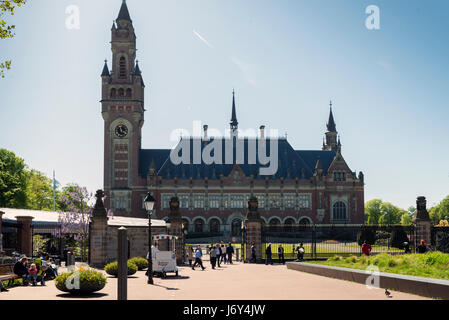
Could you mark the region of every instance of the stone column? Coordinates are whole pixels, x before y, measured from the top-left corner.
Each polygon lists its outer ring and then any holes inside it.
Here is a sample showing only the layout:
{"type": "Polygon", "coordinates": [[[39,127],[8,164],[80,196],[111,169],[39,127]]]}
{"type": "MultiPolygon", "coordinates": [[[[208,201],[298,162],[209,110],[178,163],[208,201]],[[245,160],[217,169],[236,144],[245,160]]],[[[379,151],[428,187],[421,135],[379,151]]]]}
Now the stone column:
{"type": "Polygon", "coordinates": [[[179,265],[184,263],[183,251],[184,249],[184,238],[181,214],[179,210],[179,201],[178,197],[172,197],[170,201],[170,207],[169,218],[170,226],[168,230],[168,235],[173,235],[178,237],[178,240],[175,241],[176,255],[177,264],[179,265]]]}
{"type": "Polygon", "coordinates": [[[426,208],[426,198],[422,196],[417,198],[417,209],[413,221],[415,225],[414,239],[413,244],[414,242],[415,248],[419,245],[421,240],[425,241],[426,245],[431,245],[431,221],[428,212],[426,208]]]}
{"type": "Polygon", "coordinates": [[[103,268],[107,262],[107,247],[108,225],[108,219],[106,210],[104,206],[103,200],[104,194],[102,190],[98,190],[95,195],[97,199],[95,204],[90,222],[89,228],[90,232],[89,237],[89,262],[90,266],[97,268],[103,268]]]}
{"type": "Polygon", "coordinates": [[[3,243],[2,226],[2,217],[4,213],[5,212],[0,211],[0,254],[3,250],[3,243]]]}
{"type": "Polygon", "coordinates": [[[251,258],[251,247],[254,243],[256,250],[256,262],[261,262],[262,244],[262,234],[261,230],[262,226],[262,221],[259,213],[258,212],[258,201],[256,197],[252,196],[248,202],[248,210],[245,221],[246,231],[246,258],[245,263],[249,262],[251,258]]]}
{"type": "Polygon", "coordinates": [[[19,234],[19,243],[20,253],[24,254],[31,257],[33,252],[32,251],[32,230],[31,226],[33,217],[29,216],[16,216],[16,220],[21,226],[19,234]]]}

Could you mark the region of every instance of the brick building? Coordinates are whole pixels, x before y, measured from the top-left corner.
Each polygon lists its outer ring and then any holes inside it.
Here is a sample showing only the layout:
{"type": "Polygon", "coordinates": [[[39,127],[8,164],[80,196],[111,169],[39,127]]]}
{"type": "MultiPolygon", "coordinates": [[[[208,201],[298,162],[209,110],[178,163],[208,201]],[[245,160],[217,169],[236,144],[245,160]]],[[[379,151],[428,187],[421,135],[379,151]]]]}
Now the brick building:
{"type": "MultiPolygon", "coordinates": [[[[190,232],[224,232],[229,235],[237,235],[246,212],[248,198],[253,194],[259,199],[259,210],[264,222],[271,224],[352,223],[364,223],[364,184],[363,173],[352,172],[343,157],[331,106],[322,150],[295,150],[284,137],[277,140],[278,167],[276,173],[268,176],[260,175],[260,168],[266,167],[257,159],[253,163],[248,156],[253,147],[254,138],[238,137],[238,125],[235,100],[233,95],[230,129],[230,136],[226,138],[207,137],[207,125],[204,129],[204,136],[198,140],[201,152],[213,142],[232,143],[234,153],[229,164],[228,154],[217,155],[215,150],[213,155],[223,160],[207,165],[203,159],[195,162],[195,140],[191,140],[190,163],[174,164],[170,159],[170,149],[141,149],[141,130],[144,123],[144,82],[136,57],[136,36],[125,0],[112,27],[112,68],[110,72],[106,61],[102,73],[102,114],[104,121],[104,189],[107,196],[104,204],[119,216],[146,217],[142,199],[149,190],[157,198],[156,217],[162,219],[168,218],[170,196],[179,196],[181,214],[190,232]],[[239,160],[236,145],[243,146],[244,157],[239,160]]],[[[264,129],[262,125],[260,135],[264,135],[264,129]]]]}

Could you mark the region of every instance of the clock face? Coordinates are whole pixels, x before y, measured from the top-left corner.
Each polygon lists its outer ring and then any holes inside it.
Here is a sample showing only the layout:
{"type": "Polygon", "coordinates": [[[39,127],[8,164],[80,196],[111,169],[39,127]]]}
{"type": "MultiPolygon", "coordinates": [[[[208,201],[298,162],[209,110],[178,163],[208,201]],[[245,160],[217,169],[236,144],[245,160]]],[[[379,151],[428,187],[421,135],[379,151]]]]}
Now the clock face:
{"type": "Polygon", "coordinates": [[[128,129],[124,124],[120,124],[115,128],[115,132],[116,136],[120,137],[121,138],[126,137],[128,133],[128,129]]]}

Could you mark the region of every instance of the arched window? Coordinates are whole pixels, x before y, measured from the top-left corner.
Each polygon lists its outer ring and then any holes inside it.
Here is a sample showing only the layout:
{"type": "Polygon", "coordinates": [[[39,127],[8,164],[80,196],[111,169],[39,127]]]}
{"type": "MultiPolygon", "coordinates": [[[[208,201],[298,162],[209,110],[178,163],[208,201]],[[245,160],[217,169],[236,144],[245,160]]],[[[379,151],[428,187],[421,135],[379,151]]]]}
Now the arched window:
{"type": "Polygon", "coordinates": [[[299,222],[299,225],[303,226],[307,226],[311,224],[310,223],[309,219],[305,218],[301,218],[299,222]]]}
{"type": "Polygon", "coordinates": [[[126,58],[122,56],[119,61],[119,78],[124,79],[126,79],[127,75],[126,60],[126,58]]]}
{"type": "Polygon", "coordinates": [[[118,91],[118,96],[120,97],[124,97],[124,89],[122,88],[121,87],[118,91]]]}
{"type": "Polygon", "coordinates": [[[292,232],[293,230],[292,226],[295,222],[293,218],[289,218],[287,219],[286,219],[284,224],[285,228],[285,231],[288,232],[292,232]]]}
{"type": "Polygon", "coordinates": [[[126,97],[131,97],[132,95],[132,89],[128,88],[126,91],[126,97]]]}
{"type": "Polygon", "coordinates": [[[333,208],[333,220],[338,220],[342,221],[347,220],[347,212],[345,203],[340,201],[341,202],[338,202],[334,203],[333,208]]]}
{"type": "Polygon", "coordinates": [[[115,98],[117,93],[117,91],[114,87],[113,89],[112,87],[110,95],[111,98],[115,98]]]}
{"type": "Polygon", "coordinates": [[[209,224],[209,229],[211,233],[219,233],[220,231],[220,224],[219,220],[214,218],[214,219],[211,220],[209,224]]]}
{"type": "Polygon", "coordinates": [[[204,223],[203,220],[199,219],[198,218],[195,222],[195,232],[199,233],[203,232],[204,223]]]}
{"type": "Polygon", "coordinates": [[[281,223],[280,219],[276,218],[274,218],[269,221],[270,230],[273,232],[280,232],[280,227],[281,223]]]}
{"type": "Polygon", "coordinates": [[[239,236],[241,233],[241,225],[242,221],[239,219],[235,219],[232,221],[231,228],[232,228],[231,230],[232,236],[239,236]]]}

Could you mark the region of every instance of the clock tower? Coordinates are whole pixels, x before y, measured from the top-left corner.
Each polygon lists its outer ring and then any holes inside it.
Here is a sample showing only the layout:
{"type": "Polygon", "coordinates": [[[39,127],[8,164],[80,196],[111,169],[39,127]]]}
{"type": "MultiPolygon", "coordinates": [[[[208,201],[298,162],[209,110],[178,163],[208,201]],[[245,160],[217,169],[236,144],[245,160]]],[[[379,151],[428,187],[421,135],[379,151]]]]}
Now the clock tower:
{"type": "Polygon", "coordinates": [[[141,131],[144,121],[144,91],[145,87],[136,56],[136,37],[126,2],[123,0],[118,17],[112,26],[111,33],[112,64],[110,73],[106,60],[101,76],[102,80],[102,114],[104,121],[104,189],[106,197],[105,202],[106,206],[112,209],[115,214],[125,216],[131,212],[131,196],[132,186],[136,184],[138,178],[139,152],[141,148],[141,131]]]}

